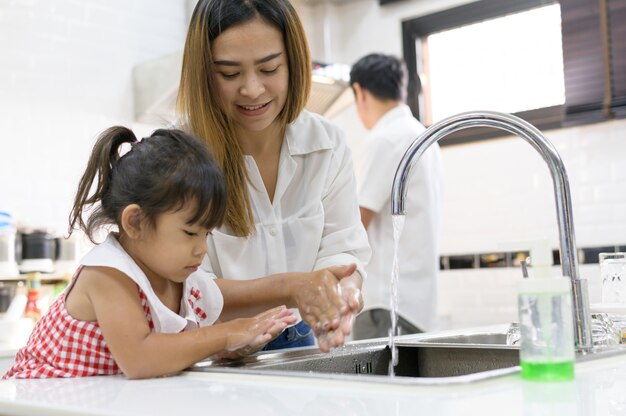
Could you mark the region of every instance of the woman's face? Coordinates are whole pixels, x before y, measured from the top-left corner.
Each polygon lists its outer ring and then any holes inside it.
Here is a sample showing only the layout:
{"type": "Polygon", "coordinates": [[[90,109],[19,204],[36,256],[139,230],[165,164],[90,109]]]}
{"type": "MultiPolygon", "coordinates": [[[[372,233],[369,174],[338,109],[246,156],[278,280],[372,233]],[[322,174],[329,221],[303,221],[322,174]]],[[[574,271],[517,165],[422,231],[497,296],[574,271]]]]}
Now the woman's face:
{"type": "Polygon", "coordinates": [[[249,131],[258,132],[265,130],[275,122],[286,101],[289,80],[288,61],[281,31],[257,17],[249,21],[231,27],[218,36],[212,43],[212,53],[216,70],[216,81],[222,101],[223,111],[234,121],[238,128],[249,131]]]}

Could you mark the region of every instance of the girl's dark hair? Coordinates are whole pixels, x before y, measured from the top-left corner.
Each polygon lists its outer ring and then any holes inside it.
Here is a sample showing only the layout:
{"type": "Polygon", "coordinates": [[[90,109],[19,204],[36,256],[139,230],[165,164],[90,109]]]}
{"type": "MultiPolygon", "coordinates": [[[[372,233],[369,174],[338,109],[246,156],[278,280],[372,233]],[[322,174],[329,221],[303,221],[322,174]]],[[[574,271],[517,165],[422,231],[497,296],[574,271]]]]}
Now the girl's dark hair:
{"type": "Polygon", "coordinates": [[[149,137],[139,141],[131,130],[125,127],[115,126],[104,131],[97,140],[85,171],[81,179],[69,219],[69,235],[76,228],[81,228],[93,243],[95,230],[102,226],[117,225],[120,230],[121,213],[127,205],[136,204],[141,207],[143,219],[153,226],[160,214],[177,211],[192,203],[196,210],[187,223],[201,225],[210,229],[221,225],[225,214],[227,197],[225,181],[221,171],[200,140],[180,130],[158,129],[149,137]],[[131,143],[131,150],[120,157],[120,146],[125,143],[131,143]],[[83,218],[84,210],[94,207],[86,222],[83,218]],[[95,180],[95,190],[91,194],[95,180]]]}

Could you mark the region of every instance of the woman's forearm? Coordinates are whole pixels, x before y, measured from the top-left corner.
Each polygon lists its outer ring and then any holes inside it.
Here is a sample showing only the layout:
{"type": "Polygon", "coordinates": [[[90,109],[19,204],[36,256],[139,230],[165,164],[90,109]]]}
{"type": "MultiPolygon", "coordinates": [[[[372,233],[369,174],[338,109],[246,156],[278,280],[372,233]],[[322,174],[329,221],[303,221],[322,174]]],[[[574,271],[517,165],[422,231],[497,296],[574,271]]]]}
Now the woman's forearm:
{"type": "Polygon", "coordinates": [[[308,273],[281,273],[251,280],[232,280],[219,278],[215,280],[223,295],[224,305],[220,319],[225,321],[241,317],[252,316],[266,309],[280,305],[285,305],[291,308],[297,306],[295,302],[295,294],[306,281],[308,273]]]}
{"type": "Polygon", "coordinates": [[[216,280],[224,298],[224,305],[220,319],[227,320],[244,316],[249,316],[265,309],[279,305],[285,305],[289,307],[298,307],[304,320],[313,325],[332,326],[338,323],[340,314],[351,307],[342,297],[339,280],[349,278],[346,288],[356,284],[360,287],[360,280],[353,282],[349,276],[355,274],[356,265],[352,264],[348,266],[336,266],[307,273],[303,272],[282,273],[245,281],[238,281],[223,279],[216,280]]]}

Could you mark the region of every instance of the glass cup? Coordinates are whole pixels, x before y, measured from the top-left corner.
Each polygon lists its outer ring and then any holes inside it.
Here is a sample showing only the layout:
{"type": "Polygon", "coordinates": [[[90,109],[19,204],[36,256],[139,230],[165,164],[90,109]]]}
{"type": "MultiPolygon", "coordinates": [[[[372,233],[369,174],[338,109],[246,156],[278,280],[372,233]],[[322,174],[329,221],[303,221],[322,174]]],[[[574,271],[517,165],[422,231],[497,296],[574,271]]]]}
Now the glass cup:
{"type": "Polygon", "coordinates": [[[617,345],[621,343],[621,330],[613,321],[610,314],[604,313],[591,313],[592,321],[592,339],[595,346],[617,345]]]}
{"type": "Polygon", "coordinates": [[[623,311],[616,314],[609,314],[609,318],[612,321],[620,336],[620,344],[626,344],[626,315],[623,311]]]}
{"type": "Polygon", "coordinates": [[[602,282],[602,303],[609,303],[626,304],[626,253],[618,252],[620,253],[599,253],[599,259],[600,271],[602,282]]]}
{"type": "Polygon", "coordinates": [[[519,345],[521,336],[519,324],[517,323],[511,323],[507,330],[506,335],[506,345],[513,346],[517,346],[519,345]]]}

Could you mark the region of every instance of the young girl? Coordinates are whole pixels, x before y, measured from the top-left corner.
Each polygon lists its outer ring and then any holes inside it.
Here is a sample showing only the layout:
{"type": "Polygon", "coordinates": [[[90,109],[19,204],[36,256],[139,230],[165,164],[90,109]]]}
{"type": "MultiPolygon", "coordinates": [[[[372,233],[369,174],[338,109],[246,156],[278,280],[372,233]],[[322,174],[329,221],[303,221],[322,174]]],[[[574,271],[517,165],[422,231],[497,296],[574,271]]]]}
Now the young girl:
{"type": "MultiPolygon", "coordinates": [[[[128,128],[112,127],[99,137],[79,186],[70,219],[70,232],[78,225],[93,242],[95,233],[101,226],[114,225],[119,231],[111,234],[84,257],[69,286],[37,324],[26,346],[18,352],[14,365],[3,378],[37,378],[124,374],[130,378],[162,376],[180,371],[198,361],[214,355],[230,356],[258,350],[295,320],[289,309],[279,306],[256,315],[213,325],[219,317],[229,313],[229,299],[221,293],[216,281],[194,275],[207,251],[206,238],[213,228],[221,224],[225,212],[226,190],[222,173],[201,142],[188,134],[175,130],[158,130],[140,143],[128,128]],[[119,157],[120,145],[131,143],[131,150],[119,157]],[[89,208],[93,209],[85,223],[82,213],[89,208]]],[[[330,270],[301,276],[299,280],[309,282],[323,305],[341,305],[339,293],[332,290],[338,282],[330,270]]],[[[250,304],[259,309],[279,305],[275,299],[260,299],[248,294],[250,304]]],[[[274,284],[285,276],[274,276],[256,284],[274,284]]]]}

